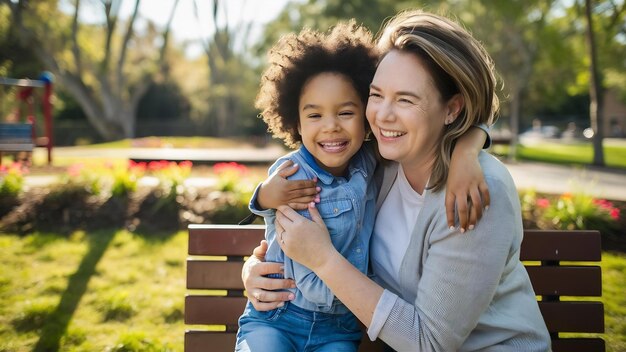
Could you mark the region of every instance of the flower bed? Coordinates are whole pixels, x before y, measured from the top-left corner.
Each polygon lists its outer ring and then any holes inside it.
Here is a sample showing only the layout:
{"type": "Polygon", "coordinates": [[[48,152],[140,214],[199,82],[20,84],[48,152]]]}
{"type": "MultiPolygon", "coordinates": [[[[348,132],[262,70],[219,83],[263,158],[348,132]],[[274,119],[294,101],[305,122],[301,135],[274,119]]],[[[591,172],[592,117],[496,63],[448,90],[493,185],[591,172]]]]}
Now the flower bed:
{"type": "MultiPolygon", "coordinates": [[[[236,223],[248,215],[247,204],[255,185],[261,180],[251,176],[246,166],[232,162],[215,164],[207,177],[215,178],[214,186],[203,188],[187,186],[184,181],[190,176],[192,165],[189,161],[178,163],[162,161],[147,163],[129,163],[125,165],[97,164],[93,165],[77,164],[70,167],[60,178],[60,182],[43,188],[24,189],[24,176],[29,170],[19,163],[0,168],[0,227],[6,232],[23,234],[35,231],[51,231],[68,233],[77,229],[123,228],[144,233],[183,230],[189,223],[236,223]],[[156,181],[150,186],[139,186],[139,179],[149,176],[156,181]]],[[[626,252],[626,220],[623,214],[626,210],[626,203],[594,198],[583,193],[567,193],[559,195],[539,194],[531,190],[520,193],[524,224],[525,228],[556,229],[596,229],[601,231],[607,244],[620,246],[626,252]]]]}
{"type": "Polygon", "coordinates": [[[213,176],[217,178],[216,186],[208,188],[187,187],[184,182],[190,175],[192,164],[188,162],[175,163],[162,161],[150,163],[130,163],[126,166],[112,165],[72,165],[60,178],[59,182],[46,187],[25,189],[23,185],[23,173],[16,173],[17,165],[0,174],[0,189],[11,189],[11,196],[3,196],[0,208],[0,226],[5,232],[23,234],[36,231],[70,233],[78,229],[126,228],[131,231],[146,232],[156,232],[173,231],[185,228],[190,223],[236,223],[248,214],[247,203],[258,180],[248,177],[246,167],[235,163],[214,165],[213,176]],[[156,185],[139,186],[139,178],[149,176],[156,180],[156,185]]]}

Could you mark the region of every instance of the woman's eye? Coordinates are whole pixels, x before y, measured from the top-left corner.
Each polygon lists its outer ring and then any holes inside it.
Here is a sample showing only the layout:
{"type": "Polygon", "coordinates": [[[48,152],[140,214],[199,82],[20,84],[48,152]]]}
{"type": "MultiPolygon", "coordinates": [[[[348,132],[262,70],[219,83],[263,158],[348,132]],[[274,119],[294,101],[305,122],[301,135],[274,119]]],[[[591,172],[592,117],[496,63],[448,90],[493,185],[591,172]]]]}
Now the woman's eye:
{"type": "Polygon", "coordinates": [[[381,98],[381,95],[377,93],[372,92],[369,94],[369,98],[381,98]]]}
{"type": "Polygon", "coordinates": [[[410,100],[405,98],[402,98],[398,99],[398,102],[406,104],[412,104],[414,103],[410,100]]]}

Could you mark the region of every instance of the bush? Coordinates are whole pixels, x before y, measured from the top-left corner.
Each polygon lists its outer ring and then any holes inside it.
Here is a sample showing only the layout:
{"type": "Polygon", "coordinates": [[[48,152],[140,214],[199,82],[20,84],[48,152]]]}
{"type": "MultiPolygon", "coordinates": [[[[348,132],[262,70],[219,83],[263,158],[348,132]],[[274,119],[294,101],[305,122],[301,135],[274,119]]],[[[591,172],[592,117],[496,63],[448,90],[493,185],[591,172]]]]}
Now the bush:
{"type": "Polygon", "coordinates": [[[19,204],[19,195],[23,192],[24,182],[24,174],[28,172],[28,170],[26,166],[20,163],[14,163],[8,166],[0,165],[0,218],[7,214],[19,204]]]}
{"type": "MultiPolygon", "coordinates": [[[[217,178],[216,187],[198,188],[184,184],[191,172],[192,164],[188,162],[177,163],[163,161],[154,163],[104,164],[73,164],[57,183],[44,188],[34,187],[22,195],[1,218],[0,226],[6,231],[19,234],[27,234],[36,231],[51,231],[68,234],[76,230],[122,228],[147,234],[168,233],[184,228],[191,223],[236,223],[249,215],[248,202],[258,181],[249,177],[246,166],[235,163],[218,163],[213,170],[217,178]],[[144,182],[139,188],[139,179],[145,176],[144,182]]],[[[0,206],[8,198],[1,198],[0,206]]]]}
{"type": "Polygon", "coordinates": [[[16,198],[22,191],[24,184],[24,174],[28,172],[26,166],[20,163],[16,162],[8,166],[0,165],[0,198],[11,197],[16,198]]]}
{"type": "Polygon", "coordinates": [[[619,229],[620,211],[613,203],[604,199],[597,199],[589,195],[582,193],[566,193],[556,196],[552,196],[538,197],[536,193],[532,190],[521,194],[522,212],[526,225],[533,224],[542,229],[577,230],[598,230],[604,234],[611,234],[619,229]]]}

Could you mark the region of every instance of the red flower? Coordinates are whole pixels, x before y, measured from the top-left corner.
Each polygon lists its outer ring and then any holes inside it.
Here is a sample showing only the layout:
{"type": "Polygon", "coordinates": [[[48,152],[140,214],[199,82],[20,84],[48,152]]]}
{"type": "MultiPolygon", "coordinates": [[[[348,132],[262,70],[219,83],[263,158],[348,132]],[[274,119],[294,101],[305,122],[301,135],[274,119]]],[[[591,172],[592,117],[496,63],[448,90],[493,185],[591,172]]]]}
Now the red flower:
{"type": "Polygon", "coordinates": [[[619,221],[620,211],[618,208],[612,208],[609,213],[611,217],[612,218],[617,221],[618,219],[619,221]]]}
{"type": "Polygon", "coordinates": [[[214,172],[219,175],[225,173],[234,173],[238,175],[242,175],[247,173],[247,168],[245,165],[239,164],[235,162],[223,162],[219,163],[216,163],[213,167],[214,172]]]}
{"type": "Polygon", "coordinates": [[[550,206],[550,202],[548,199],[544,198],[540,198],[536,200],[536,205],[540,208],[546,208],[550,206]]]}
{"type": "Polygon", "coordinates": [[[186,161],[182,161],[177,165],[182,168],[191,168],[193,164],[191,161],[185,160],[186,161]]]}

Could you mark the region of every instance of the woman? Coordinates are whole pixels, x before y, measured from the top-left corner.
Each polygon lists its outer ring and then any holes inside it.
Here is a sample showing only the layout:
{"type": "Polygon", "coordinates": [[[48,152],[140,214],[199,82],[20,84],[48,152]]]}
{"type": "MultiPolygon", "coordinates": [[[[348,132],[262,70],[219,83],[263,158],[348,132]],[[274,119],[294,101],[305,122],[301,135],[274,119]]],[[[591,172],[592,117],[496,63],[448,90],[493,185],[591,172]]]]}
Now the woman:
{"type": "MultiPolygon", "coordinates": [[[[470,235],[461,235],[459,230],[448,226],[445,211],[445,185],[451,151],[457,139],[473,125],[484,123],[491,124],[498,107],[493,64],[482,46],[457,24],[445,18],[420,11],[410,11],[400,14],[389,22],[378,41],[378,46],[383,54],[371,85],[366,115],[377,141],[381,156],[390,161],[384,168],[378,203],[379,210],[371,243],[370,257],[374,280],[358,271],[333,248],[326,229],[313,204],[308,207],[313,221],[306,219],[287,206],[278,207],[276,229],[284,254],[312,270],[331,290],[366,326],[371,339],[380,338],[397,351],[469,351],[478,350],[545,351],[550,349],[550,338],[540,312],[527,274],[519,259],[522,230],[521,213],[516,188],[505,167],[490,155],[481,152],[479,160],[489,188],[491,206],[470,235]]],[[[255,290],[252,265],[244,271],[243,279],[248,290],[255,290]]]]}

